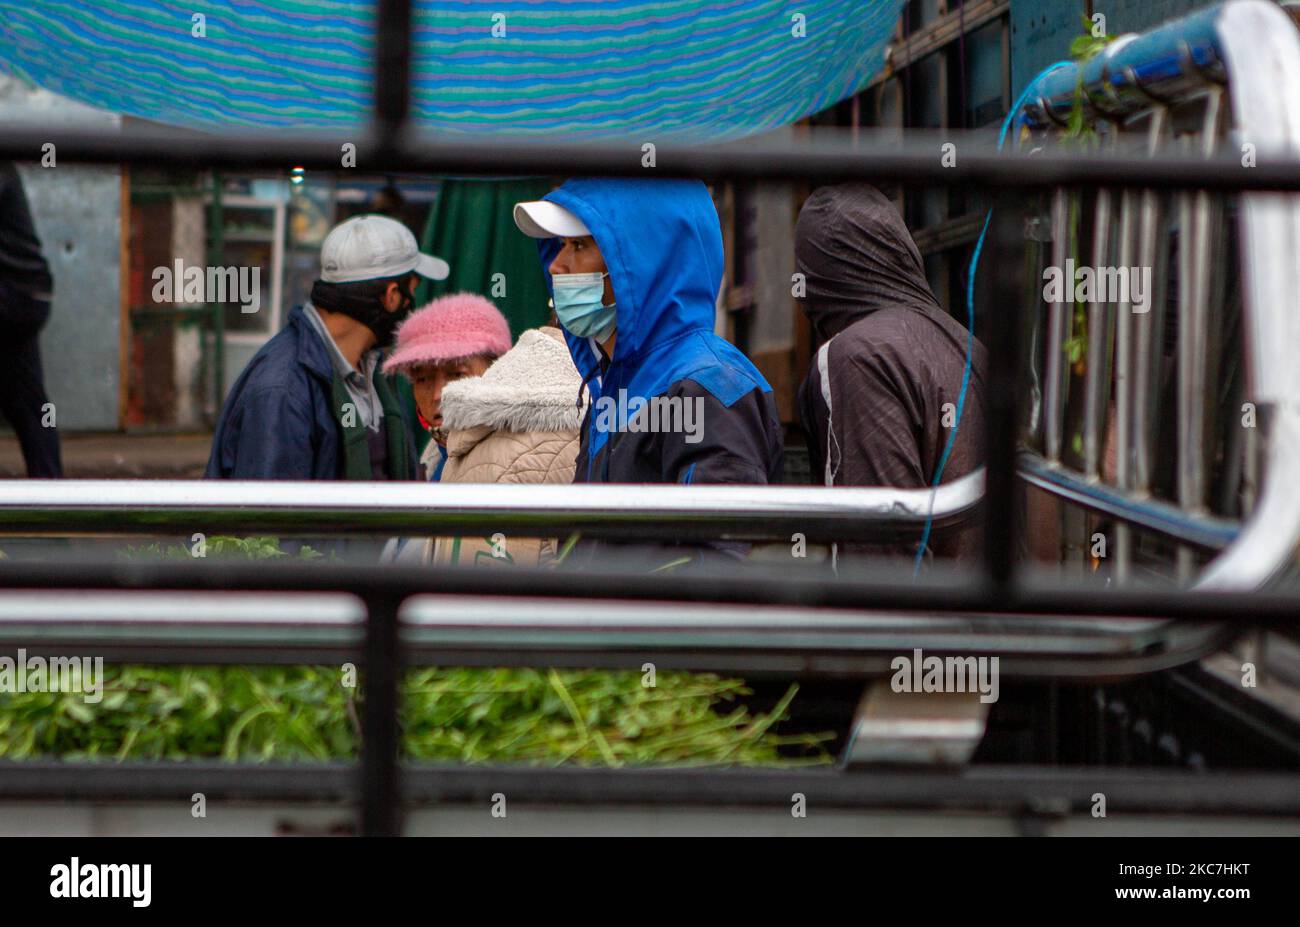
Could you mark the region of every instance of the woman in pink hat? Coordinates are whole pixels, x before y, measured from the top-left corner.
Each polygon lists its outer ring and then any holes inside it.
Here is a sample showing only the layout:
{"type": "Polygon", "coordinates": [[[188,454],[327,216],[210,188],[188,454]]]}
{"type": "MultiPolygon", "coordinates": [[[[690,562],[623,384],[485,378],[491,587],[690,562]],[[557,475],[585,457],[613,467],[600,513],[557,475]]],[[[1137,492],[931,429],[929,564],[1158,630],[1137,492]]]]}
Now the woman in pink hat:
{"type": "MultiPolygon", "coordinates": [[[[584,386],[559,329],[547,327],[524,332],[512,349],[505,320],[486,298],[460,293],[437,300],[413,315],[398,332],[396,348],[384,370],[402,370],[412,381],[422,424],[435,435],[425,456],[435,479],[445,483],[572,483],[579,446],[578,429],[585,411],[584,386]]],[[[484,537],[465,536],[399,540],[390,550],[392,559],[403,562],[532,566],[549,563],[556,557],[556,538],[507,538],[499,533],[484,537]]]]}
{"type": "Polygon", "coordinates": [[[420,423],[433,436],[420,459],[429,480],[438,480],[447,457],[442,411],[442,391],[448,383],[464,378],[481,376],[495,360],[510,349],[511,341],[508,323],[498,309],[487,299],[476,294],[458,293],[436,299],[412,314],[397,331],[395,348],[384,364],[384,373],[401,372],[411,381],[420,423]]]}
{"type": "MultiPolygon", "coordinates": [[[[447,386],[442,402],[448,459],[440,480],[444,483],[572,483],[579,446],[579,429],[585,409],[584,386],[559,328],[545,327],[522,332],[516,345],[494,363],[482,376],[467,378],[447,386]]],[[[558,555],[558,539],[517,537],[495,532],[486,536],[440,537],[423,553],[437,563],[530,566],[550,564],[558,555]]]]}

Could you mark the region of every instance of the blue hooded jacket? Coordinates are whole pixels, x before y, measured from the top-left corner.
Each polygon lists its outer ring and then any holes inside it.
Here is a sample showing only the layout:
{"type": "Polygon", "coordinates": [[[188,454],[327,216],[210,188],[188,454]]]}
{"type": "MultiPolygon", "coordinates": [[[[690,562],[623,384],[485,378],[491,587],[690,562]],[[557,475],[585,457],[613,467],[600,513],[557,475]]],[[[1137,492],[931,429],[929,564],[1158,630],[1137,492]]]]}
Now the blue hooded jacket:
{"type": "MultiPolygon", "coordinates": [[[[604,259],[616,299],[617,331],[613,356],[602,371],[602,356],[594,341],[565,333],[575,365],[588,382],[592,403],[584,422],[575,482],[770,483],[780,480],[783,442],[781,428],[770,385],[740,350],[714,333],[716,301],[723,275],[723,249],[717,212],[706,186],[695,180],[573,179],[544,197],[578,216],[592,233],[604,259]],[[677,431],[650,433],[624,427],[640,405],[657,395],[695,402],[700,416],[694,434],[677,431]],[[617,406],[619,415],[596,414],[603,396],[606,408],[617,406]]],[[[563,245],[558,238],[538,242],[549,288],[549,265],[563,245]]]]}

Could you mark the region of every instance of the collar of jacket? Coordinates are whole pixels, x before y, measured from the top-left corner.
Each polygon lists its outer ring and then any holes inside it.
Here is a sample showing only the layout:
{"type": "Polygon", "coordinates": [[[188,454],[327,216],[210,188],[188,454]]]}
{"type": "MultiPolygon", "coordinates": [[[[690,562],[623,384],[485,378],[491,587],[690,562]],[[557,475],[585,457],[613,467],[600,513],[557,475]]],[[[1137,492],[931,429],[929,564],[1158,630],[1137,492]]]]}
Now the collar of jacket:
{"type": "Polygon", "coordinates": [[[498,430],[488,425],[480,425],[467,428],[457,429],[448,433],[447,444],[445,450],[448,458],[461,457],[467,455],[481,442],[498,430]]]}
{"type": "MultiPolygon", "coordinates": [[[[306,316],[301,306],[296,306],[290,311],[289,324],[298,335],[298,362],[329,387],[331,395],[331,410],[341,430],[344,478],[350,480],[373,480],[366,427],[354,415],[349,425],[344,416],[344,407],[350,398],[344,383],[334,370],[327,348],[306,316]]],[[[380,371],[382,364],[376,363],[373,381],[382,406],[387,450],[387,466],[390,480],[408,480],[412,478],[400,403],[380,371]],[[388,427],[392,423],[400,427],[388,427]]]]}
{"type": "MultiPolygon", "coordinates": [[[[341,430],[344,480],[374,480],[370,459],[368,430],[355,413],[350,418],[343,413],[350,402],[350,396],[342,379],[332,372],[330,378],[332,411],[341,430]]],[[[383,411],[383,424],[387,451],[386,460],[387,473],[390,480],[400,481],[413,479],[407,445],[403,417],[399,401],[376,366],[373,380],[383,411]]]]}
{"type": "Polygon", "coordinates": [[[442,470],[448,457],[446,448],[431,437],[419,459],[419,463],[425,468],[427,479],[432,482],[436,482],[440,480],[442,470]]]}
{"type": "Polygon", "coordinates": [[[449,432],[448,453],[455,454],[452,432],[466,431],[480,427],[518,432],[577,430],[582,420],[585,407],[574,400],[582,386],[582,377],[575,368],[561,332],[556,328],[545,327],[524,332],[515,346],[495,361],[482,376],[463,379],[447,385],[442,396],[443,427],[449,432]]]}
{"type": "Polygon", "coordinates": [[[297,362],[327,384],[333,380],[334,372],[327,346],[321,343],[321,339],[306,316],[302,306],[294,306],[290,313],[288,323],[297,333],[298,343],[297,362]]]}

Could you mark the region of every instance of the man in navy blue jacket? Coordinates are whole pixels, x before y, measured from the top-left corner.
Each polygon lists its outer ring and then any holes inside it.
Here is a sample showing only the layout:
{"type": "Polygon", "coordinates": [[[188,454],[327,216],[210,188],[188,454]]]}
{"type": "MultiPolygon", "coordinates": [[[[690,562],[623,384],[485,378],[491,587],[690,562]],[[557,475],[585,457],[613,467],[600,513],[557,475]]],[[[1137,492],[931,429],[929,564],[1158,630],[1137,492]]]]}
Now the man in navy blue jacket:
{"type": "Polygon", "coordinates": [[[399,221],[367,214],[345,221],[330,232],[322,246],[322,274],[313,287],[310,302],[291,311],[288,325],[260,349],[231,388],[218,423],[205,476],[209,478],[304,480],[401,480],[418,478],[413,437],[398,400],[380,370],[381,349],[389,344],[398,324],[411,311],[416,274],[432,279],[445,279],[450,269],[443,260],[420,253],[413,234],[399,221]]]}

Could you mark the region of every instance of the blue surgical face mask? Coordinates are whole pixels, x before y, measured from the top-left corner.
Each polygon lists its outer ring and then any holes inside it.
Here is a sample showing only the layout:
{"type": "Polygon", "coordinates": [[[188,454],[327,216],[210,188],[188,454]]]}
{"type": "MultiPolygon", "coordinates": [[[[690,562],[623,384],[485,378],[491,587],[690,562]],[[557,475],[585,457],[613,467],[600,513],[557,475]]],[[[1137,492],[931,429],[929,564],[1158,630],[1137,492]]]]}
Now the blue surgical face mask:
{"type": "Polygon", "coordinates": [[[584,274],[556,274],[552,276],[555,309],[558,321],[569,333],[582,338],[593,337],[600,342],[607,340],[614,331],[616,322],[616,305],[603,305],[604,280],[608,273],[588,273],[584,274]]]}

